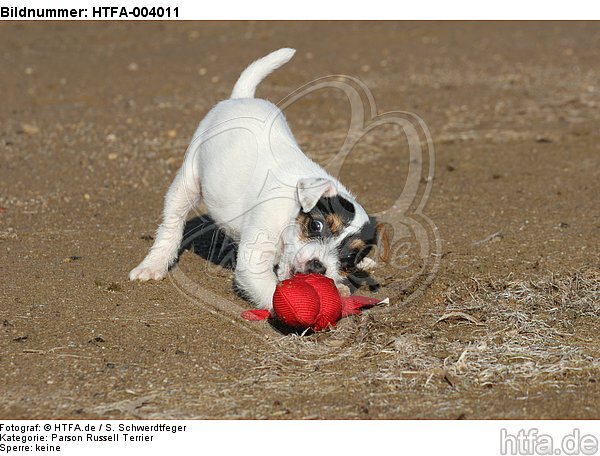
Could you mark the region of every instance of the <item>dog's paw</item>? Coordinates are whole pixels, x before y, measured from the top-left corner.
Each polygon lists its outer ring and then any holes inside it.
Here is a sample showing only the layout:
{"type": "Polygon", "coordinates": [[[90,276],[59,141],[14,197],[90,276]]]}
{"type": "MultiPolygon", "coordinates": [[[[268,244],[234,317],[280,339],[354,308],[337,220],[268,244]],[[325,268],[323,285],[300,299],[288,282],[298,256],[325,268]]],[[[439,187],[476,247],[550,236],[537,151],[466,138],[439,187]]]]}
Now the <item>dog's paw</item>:
{"type": "Polygon", "coordinates": [[[280,265],[279,263],[275,269],[275,271],[276,275],[279,282],[286,280],[290,278],[294,275],[290,267],[280,263],[280,265]]]}
{"type": "Polygon", "coordinates": [[[346,297],[351,295],[351,292],[350,288],[346,285],[342,283],[336,283],[336,286],[341,297],[346,297]]]}
{"type": "Polygon", "coordinates": [[[357,268],[364,270],[372,270],[376,268],[377,266],[377,262],[372,259],[368,257],[365,257],[361,262],[357,264],[357,268]]]}
{"type": "Polygon", "coordinates": [[[155,280],[159,280],[165,277],[168,271],[168,268],[162,266],[152,265],[148,265],[143,262],[132,270],[129,274],[129,279],[132,281],[137,280],[142,281],[155,280]]]}

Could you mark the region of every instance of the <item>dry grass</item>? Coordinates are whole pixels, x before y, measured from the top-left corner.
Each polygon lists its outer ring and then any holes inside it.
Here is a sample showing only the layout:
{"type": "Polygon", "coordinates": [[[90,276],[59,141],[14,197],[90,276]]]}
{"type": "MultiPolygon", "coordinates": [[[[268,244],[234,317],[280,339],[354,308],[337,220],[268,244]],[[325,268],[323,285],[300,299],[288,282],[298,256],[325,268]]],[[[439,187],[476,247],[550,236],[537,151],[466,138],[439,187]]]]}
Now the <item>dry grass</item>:
{"type": "Polygon", "coordinates": [[[337,362],[361,363],[373,359],[379,364],[376,379],[392,387],[429,387],[449,384],[457,389],[479,386],[507,385],[516,387],[524,382],[536,381],[536,385],[556,382],[559,378],[573,374],[597,375],[600,371],[598,339],[590,332],[594,319],[600,318],[600,282],[598,272],[587,270],[564,276],[551,276],[529,280],[518,280],[510,276],[503,279],[476,279],[448,290],[444,296],[445,309],[442,314],[425,316],[410,327],[398,325],[398,309],[393,306],[373,310],[359,318],[343,320],[336,330],[321,334],[284,336],[273,343],[277,349],[267,362],[271,367],[275,361],[286,371],[286,380],[290,381],[289,374],[318,370],[323,374],[334,371],[337,362]]]}

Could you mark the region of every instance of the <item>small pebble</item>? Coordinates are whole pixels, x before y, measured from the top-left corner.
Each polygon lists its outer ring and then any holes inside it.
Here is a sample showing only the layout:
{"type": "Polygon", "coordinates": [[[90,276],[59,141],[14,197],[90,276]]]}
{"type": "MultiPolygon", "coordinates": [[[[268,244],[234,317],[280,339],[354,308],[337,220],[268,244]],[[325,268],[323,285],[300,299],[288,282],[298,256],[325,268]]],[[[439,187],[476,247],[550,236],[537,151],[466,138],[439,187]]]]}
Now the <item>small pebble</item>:
{"type": "Polygon", "coordinates": [[[175,138],[177,135],[176,130],[175,130],[172,129],[167,131],[167,136],[170,138],[175,138]]]}
{"type": "Polygon", "coordinates": [[[106,136],[106,140],[109,142],[113,142],[116,141],[116,135],[112,134],[110,134],[106,136]]]}
{"type": "Polygon", "coordinates": [[[31,67],[27,67],[26,69],[25,67],[25,74],[29,75],[33,74],[33,69],[31,67]]]}
{"type": "Polygon", "coordinates": [[[108,155],[108,159],[112,161],[116,160],[118,158],[118,154],[116,153],[109,153],[108,155]]]}
{"type": "Polygon", "coordinates": [[[206,68],[202,67],[203,68],[200,68],[198,72],[200,76],[203,76],[207,74],[208,70],[206,68]]]}
{"type": "Polygon", "coordinates": [[[21,126],[23,133],[27,134],[28,135],[34,135],[38,133],[40,131],[38,127],[34,125],[24,123],[21,126]]]}
{"type": "Polygon", "coordinates": [[[79,260],[83,257],[74,255],[63,259],[63,263],[68,263],[79,260]]]}
{"type": "Polygon", "coordinates": [[[138,69],[139,68],[137,63],[133,62],[128,65],[128,70],[131,71],[137,71],[138,69]]]}

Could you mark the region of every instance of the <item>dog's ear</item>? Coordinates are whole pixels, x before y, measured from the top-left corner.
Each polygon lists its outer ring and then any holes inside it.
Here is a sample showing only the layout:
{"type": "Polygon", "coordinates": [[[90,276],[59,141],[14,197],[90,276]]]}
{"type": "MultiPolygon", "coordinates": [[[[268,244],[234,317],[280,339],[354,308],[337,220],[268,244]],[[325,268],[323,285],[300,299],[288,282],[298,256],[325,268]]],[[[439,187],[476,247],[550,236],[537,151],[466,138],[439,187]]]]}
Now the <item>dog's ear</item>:
{"type": "Polygon", "coordinates": [[[297,186],[297,193],[299,202],[303,212],[308,213],[313,209],[321,197],[331,197],[337,195],[337,190],[334,185],[334,184],[330,179],[322,178],[303,178],[298,181],[297,186]]]}
{"type": "Polygon", "coordinates": [[[376,230],[377,252],[379,258],[386,263],[389,262],[390,256],[390,241],[393,237],[393,228],[389,224],[380,222],[376,222],[376,230]]]}

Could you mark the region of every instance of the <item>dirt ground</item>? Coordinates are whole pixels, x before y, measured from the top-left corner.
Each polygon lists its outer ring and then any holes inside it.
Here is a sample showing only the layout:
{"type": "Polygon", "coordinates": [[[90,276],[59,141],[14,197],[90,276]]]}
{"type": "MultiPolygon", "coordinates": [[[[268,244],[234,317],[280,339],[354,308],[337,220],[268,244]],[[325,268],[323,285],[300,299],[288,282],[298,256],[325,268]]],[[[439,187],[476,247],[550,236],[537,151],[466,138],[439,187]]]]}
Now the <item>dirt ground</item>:
{"type": "MultiPolygon", "coordinates": [[[[0,318],[2,330],[0,361],[0,418],[600,418],[600,300],[598,243],[600,239],[600,25],[596,23],[341,23],[191,23],[37,23],[0,23],[0,116],[0,318]],[[237,314],[250,306],[232,292],[231,269],[214,265],[191,250],[185,251],[171,277],[157,283],[131,283],[126,274],[145,256],[158,222],[164,196],[200,118],[219,100],[227,97],[239,73],[250,61],[284,45],[298,49],[295,58],[260,85],[258,95],[276,102],[307,82],[328,75],[351,75],[369,86],[380,113],[397,110],[415,113],[427,124],[435,147],[435,174],[420,181],[432,188],[423,213],[437,226],[441,248],[421,258],[413,242],[404,242],[404,266],[382,265],[372,273],[383,285],[374,295],[390,298],[391,304],[342,321],[337,329],[317,335],[282,334],[265,322],[244,323],[237,314]],[[422,261],[439,260],[424,291],[408,279],[422,261]],[[182,277],[198,286],[195,292],[181,293],[182,277]]],[[[394,216],[392,203],[402,189],[408,167],[407,141],[391,128],[371,133],[345,160],[341,178],[368,210],[394,216]]],[[[348,128],[348,104],[340,91],[319,91],[285,110],[292,129],[304,151],[322,163],[340,148],[348,128]]]]}

